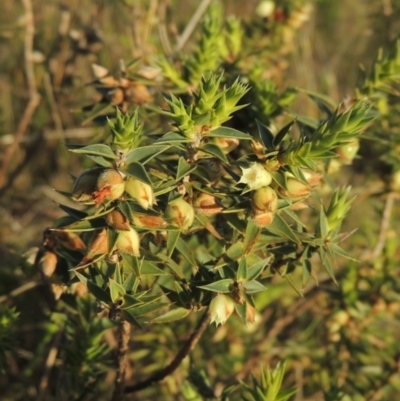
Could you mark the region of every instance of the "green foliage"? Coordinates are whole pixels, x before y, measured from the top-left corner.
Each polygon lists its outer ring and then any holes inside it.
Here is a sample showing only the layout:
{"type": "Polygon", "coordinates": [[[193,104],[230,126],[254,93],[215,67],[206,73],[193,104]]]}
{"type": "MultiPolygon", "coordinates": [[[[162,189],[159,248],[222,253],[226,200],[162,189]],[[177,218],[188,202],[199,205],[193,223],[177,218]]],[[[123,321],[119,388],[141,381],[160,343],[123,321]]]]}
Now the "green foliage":
{"type": "Polygon", "coordinates": [[[0,310],[0,369],[3,370],[4,369],[5,355],[5,351],[12,351],[16,344],[14,339],[13,330],[15,329],[15,325],[19,315],[15,308],[11,308],[1,305],[0,310]]]}
{"type": "MultiPolygon", "coordinates": [[[[390,401],[400,388],[397,369],[399,289],[397,274],[399,239],[388,227],[399,189],[398,124],[399,42],[386,57],[382,50],[362,84],[354,89],[354,98],[342,99],[296,83],[285,68],[306,49],[297,40],[299,29],[310,17],[311,9],[309,1],[294,0],[278,2],[262,1],[247,17],[226,16],[222,3],[214,2],[187,43],[178,11],[180,2],[172,2],[176,15],[141,1],[103,4],[97,11],[112,27],[121,25],[128,14],[136,16],[133,48],[126,32],[119,31],[119,50],[113,49],[105,34],[105,50],[90,59],[98,62],[141,54],[126,67],[122,61],[116,76],[99,64],[93,65],[95,104],[84,108],[79,118],[91,127],[90,137],[67,141],[70,158],[53,155],[58,164],[71,163],[75,184],[57,180],[56,217],[33,258],[15,261],[15,270],[6,268],[1,273],[1,291],[18,288],[1,299],[17,303],[16,307],[3,307],[0,314],[0,361],[12,368],[6,378],[6,400],[45,399],[115,400],[125,373],[129,382],[139,383],[140,399],[205,399],[286,401],[292,399],[300,382],[305,399],[324,396],[327,401],[381,399],[390,401]],[[18,286],[29,280],[38,288],[19,298],[18,286]],[[261,368],[259,378],[247,379],[254,367],[276,365],[274,370],[261,368]],[[133,326],[133,333],[124,339],[123,325],[133,326]],[[15,352],[14,332],[17,326],[19,351],[15,352]],[[289,374],[284,378],[286,364],[278,361],[287,359],[289,374]],[[382,213],[382,227],[375,222],[382,213]]],[[[83,104],[74,97],[81,86],[76,75],[67,76],[69,71],[89,62],[90,46],[99,44],[93,31],[75,44],[76,31],[63,35],[46,56],[59,51],[56,62],[65,61],[59,73],[38,63],[34,70],[52,109],[38,111],[51,115],[60,133],[63,127],[79,127],[78,116],[68,117],[62,104],[83,104]],[[63,99],[70,90],[74,98],[63,99]],[[65,49],[72,54],[66,62],[65,49]]],[[[35,116],[32,131],[40,126],[35,116]]],[[[37,44],[44,33],[39,28],[37,44]]]]}

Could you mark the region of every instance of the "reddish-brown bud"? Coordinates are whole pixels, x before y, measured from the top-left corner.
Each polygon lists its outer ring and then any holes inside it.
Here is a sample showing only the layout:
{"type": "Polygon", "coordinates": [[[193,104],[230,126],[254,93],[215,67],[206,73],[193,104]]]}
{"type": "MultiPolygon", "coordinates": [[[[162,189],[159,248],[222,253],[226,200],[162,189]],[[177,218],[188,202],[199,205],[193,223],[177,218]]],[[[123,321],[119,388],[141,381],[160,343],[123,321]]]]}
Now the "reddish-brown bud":
{"type": "Polygon", "coordinates": [[[129,177],[126,182],[125,187],[125,192],[129,194],[140,206],[147,210],[155,204],[155,198],[153,190],[151,186],[133,177],[129,177]]]}
{"type": "Polygon", "coordinates": [[[292,177],[288,177],[287,180],[287,184],[286,189],[280,188],[279,187],[279,191],[284,197],[297,199],[298,198],[304,198],[308,197],[311,193],[312,189],[310,185],[304,183],[297,179],[292,177]]]}
{"type": "Polygon", "coordinates": [[[278,198],[276,192],[270,186],[260,188],[253,192],[252,201],[253,207],[256,212],[268,212],[275,213],[278,207],[278,198]]]}
{"type": "Polygon", "coordinates": [[[166,216],[172,220],[172,224],[179,226],[184,231],[188,230],[193,223],[195,215],[193,207],[191,205],[181,198],[178,198],[170,202],[166,210],[166,216]]]}
{"type": "Polygon", "coordinates": [[[276,213],[268,212],[257,212],[253,214],[252,221],[259,227],[265,227],[271,224],[274,218],[275,214],[276,213]]]}
{"type": "Polygon", "coordinates": [[[115,200],[119,198],[123,195],[125,187],[125,183],[121,174],[117,170],[111,169],[104,169],[99,176],[96,184],[97,190],[93,194],[93,198],[97,206],[105,201],[110,201],[115,200]]]}
{"type": "Polygon", "coordinates": [[[116,243],[116,247],[119,252],[125,253],[136,256],[140,256],[140,250],[139,252],[140,245],[140,241],[138,233],[132,228],[128,231],[121,231],[118,236],[116,243]]]}
{"type": "Polygon", "coordinates": [[[130,226],[128,218],[119,210],[115,209],[106,215],[106,220],[107,224],[117,230],[122,231],[128,231],[130,230],[130,226]]]}
{"type": "Polygon", "coordinates": [[[203,215],[210,216],[219,213],[223,208],[218,202],[216,198],[212,195],[205,193],[200,192],[196,197],[193,204],[195,212],[203,215]]]}
{"type": "Polygon", "coordinates": [[[97,188],[97,181],[103,169],[98,167],[88,170],[83,173],[77,178],[74,186],[72,195],[73,199],[80,202],[84,202],[93,201],[93,194],[97,188]]]}

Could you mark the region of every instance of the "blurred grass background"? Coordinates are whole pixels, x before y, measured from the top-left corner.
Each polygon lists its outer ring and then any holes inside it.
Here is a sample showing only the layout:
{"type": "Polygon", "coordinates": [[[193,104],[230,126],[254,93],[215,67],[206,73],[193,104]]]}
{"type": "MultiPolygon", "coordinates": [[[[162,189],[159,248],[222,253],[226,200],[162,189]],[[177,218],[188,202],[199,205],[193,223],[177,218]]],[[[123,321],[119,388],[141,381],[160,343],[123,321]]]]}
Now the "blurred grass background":
{"type": "MultiPolygon", "coordinates": [[[[72,0],[67,2],[52,0],[37,0],[32,2],[35,27],[34,49],[35,77],[41,99],[29,126],[7,167],[0,190],[0,294],[5,294],[36,274],[19,256],[29,248],[40,244],[43,230],[62,214],[56,204],[60,199],[54,188],[61,191],[70,191],[73,181],[70,175],[77,176],[82,169],[81,160],[67,152],[63,144],[67,142],[84,143],[99,134],[102,129],[91,123],[83,125],[85,118],[81,108],[96,101],[98,95],[88,84],[93,81],[91,65],[96,62],[113,72],[118,71],[120,58],[129,61],[140,56],[150,64],[154,63],[154,52],[159,46],[157,15],[164,9],[166,13],[166,23],[176,36],[183,31],[189,18],[197,9],[199,0],[153,0],[147,1],[123,0],[72,0]]],[[[280,83],[284,88],[292,85],[327,94],[339,102],[348,95],[352,96],[356,84],[360,79],[360,63],[368,68],[372,63],[380,47],[389,48],[400,34],[400,3],[394,0],[315,0],[309,21],[298,31],[293,51],[288,58],[287,81],[280,83]]],[[[0,163],[12,142],[29,99],[24,67],[25,13],[23,0],[0,1],[0,163]]],[[[349,227],[361,226],[357,244],[362,249],[374,245],[375,237],[370,233],[379,231],[381,205],[373,203],[363,203],[360,197],[347,223],[349,227]]],[[[32,335],[24,335],[19,348],[32,353],[40,332],[32,330],[36,323],[43,321],[41,302],[34,293],[27,298],[15,301],[18,310],[30,309],[22,318],[24,332],[32,331],[32,335]]],[[[246,19],[254,14],[258,1],[224,0],[226,15],[233,13],[246,19]]],[[[295,355],[307,366],[311,365],[306,351],[286,336],[282,341],[288,341],[286,349],[272,349],[272,355],[286,356],[295,355]]],[[[217,332],[213,341],[218,342],[218,337],[228,336],[230,343],[225,356],[235,369],[235,356],[250,344],[237,342],[225,328],[217,332]]],[[[340,180],[344,183],[363,183],[368,178],[348,166],[340,180]]],[[[295,111],[310,116],[317,113],[315,105],[307,101],[298,101],[295,111]]],[[[174,333],[155,334],[166,344],[174,333]]],[[[306,339],[315,328],[311,320],[304,335],[306,339]]],[[[296,374],[303,378],[303,368],[300,363],[295,369],[296,374]]],[[[311,297],[312,302],[321,301],[322,308],[326,298],[311,297]]],[[[223,377],[232,373],[227,368],[219,373],[223,377]]],[[[286,301],[289,306],[296,296],[292,294],[286,301]]],[[[199,355],[207,359],[207,351],[202,350],[199,355]]],[[[318,353],[322,361],[325,351],[321,349],[318,353]]],[[[277,294],[282,294],[282,287],[276,286],[277,294]]],[[[245,329],[236,328],[239,334],[244,335],[245,329]]],[[[217,363],[208,368],[216,370],[217,363]]],[[[298,395],[297,401],[305,399],[298,395]]]]}
{"type": "MultiPolygon", "coordinates": [[[[67,190],[71,185],[69,174],[76,174],[78,167],[75,159],[69,156],[62,144],[66,140],[75,141],[95,136],[96,128],[89,125],[82,127],[83,116],[79,108],[92,102],[95,95],[92,89],[86,85],[93,80],[91,64],[95,62],[113,71],[117,71],[120,58],[129,61],[142,54],[150,63],[154,62],[153,43],[157,43],[157,27],[153,20],[161,7],[168,6],[168,17],[174,21],[176,33],[181,32],[198,5],[197,1],[173,1],[169,2],[154,0],[145,3],[124,1],[86,0],[63,3],[63,1],[33,1],[35,24],[34,56],[36,80],[42,98],[31,124],[9,166],[7,173],[8,178],[1,189],[0,219],[4,222],[0,228],[0,239],[4,253],[21,252],[39,241],[42,231],[59,213],[53,202],[56,195],[50,189],[67,190]],[[146,34],[140,39],[142,48],[135,47],[135,35],[143,30],[146,34]]],[[[282,86],[294,85],[328,94],[338,102],[351,93],[359,77],[359,64],[369,67],[380,46],[386,48],[394,41],[399,31],[398,2],[387,0],[357,0],[352,2],[319,0],[313,3],[314,7],[310,20],[298,33],[294,50],[289,59],[288,79],[282,86]]],[[[12,141],[27,102],[27,92],[24,68],[24,9],[21,1],[5,1],[0,4],[0,156],[12,141]]],[[[258,2],[254,0],[245,2],[232,0],[223,2],[227,15],[233,13],[245,17],[253,14],[258,2]]],[[[317,111],[312,103],[301,101],[297,106],[299,112],[309,115],[317,111]]]]}

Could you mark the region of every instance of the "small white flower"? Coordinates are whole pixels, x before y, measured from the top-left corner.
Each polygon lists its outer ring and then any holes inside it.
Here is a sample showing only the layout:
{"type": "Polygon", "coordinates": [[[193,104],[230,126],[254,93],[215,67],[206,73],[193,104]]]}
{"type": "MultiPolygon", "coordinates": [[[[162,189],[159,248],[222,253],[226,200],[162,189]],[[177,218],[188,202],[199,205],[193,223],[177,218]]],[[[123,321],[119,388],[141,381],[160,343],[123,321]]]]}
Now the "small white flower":
{"type": "Polygon", "coordinates": [[[223,325],[233,312],[235,308],[235,301],[228,295],[220,294],[213,298],[210,304],[210,309],[211,319],[210,323],[215,322],[217,326],[221,323],[223,325]]]}
{"type": "Polygon", "coordinates": [[[239,183],[243,183],[248,185],[251,190],[256,190],[262,187],[267,186],[271,183],[272,179],[271,174],[259,163],[253,163],[247,168],[241,168],[243,173],[239,183]]]}
{"type": "Polygon", "coordinates": [[[268,17],[274,12],[275,8],[275,3],[272,1],[267,0],[259,3],[256,10],[257,15],[264,18],[268,17]]]}

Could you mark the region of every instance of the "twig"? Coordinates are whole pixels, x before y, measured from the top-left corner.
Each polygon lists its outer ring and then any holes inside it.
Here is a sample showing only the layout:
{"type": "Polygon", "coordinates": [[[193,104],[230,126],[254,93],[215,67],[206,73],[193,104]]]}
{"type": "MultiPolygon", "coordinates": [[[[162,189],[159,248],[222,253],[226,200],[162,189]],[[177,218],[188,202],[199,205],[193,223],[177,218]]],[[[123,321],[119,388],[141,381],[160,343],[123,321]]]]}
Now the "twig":
{"type": "Polygon", "coordinates": [[[112,397],[111,401],[118,401],[122,400],[125,386],[126,372],[128,362],[127,359],[127,353],[129,348],[129,344],[131,329],[131,325],[127,320],[122,320],[121,323],[119,339],[118,344],[118,356],[117,354],[118,365],[114,391],[112,397]]]}
{"type": "Polygon", "coordinates": [[[48,386],[49,380],[50,375],[56,361],[57,356],[59,349],[59,344],[62,337],[63,331],[59,331],[54,339],[47,358],[45,366],[45,370],[41,379],[39,386],[39,393],[37,397],[37,401],[43,400],[46,394],[46,390],[48,386]]]}
{"type": "Polygon", "coordinates": [[[166,0],[161,0],[160,3],[158,12],[158,16],[159,22],[158,27],[160,39],[162,45],[165,53],[169,56],[172,52],[172,48],[170,42],[166,25],[166,23],[167,5],[166,0]]]}
{"type": "Polygon", "coordinates": [[[150,33],[154,24],[154,17],[155,17],[158,6],[158,0],[151,0],[149,5],[148,14],[147,12],[146,22],[144,27],[144,31],[142,35],[145,48],[146,49],[148,44],[148,40],[150,35],[150,33]]]}
{"type": "Polygon", "coordinates": [[[6,180],[6,175],[10,161],[11,161],[16,150],[31,121],[34,113],[40,102],[40,96],[37,90],[34,72],[33,55],[34,23],[34,18],[32,8],[31,0],[23,0],[26,13],[25,17],[26,25],[26,31],[24,45],[25,73],[27,81],[29,96],[29,101],[19,124],[12,144],[7,149],[4,155],[3,162],[0,169],[0,188],[4,187],[6,180]]]}
{"type": "Polygon", "coordinates": [[[180,36],[176,45],[174,52],[177,53],[182,49],[189,38],[193,32],[196,26],[200,20],[202,16],[212,1],[213,0],[202,0],[196,11],[180,36]]]}
{"type": "Polygon", "coordinates": [[[7,299],[15,297],[23,293],[40,285],[41,285],[41,283],[37,281],[31,281],[27,283],[26,283],[7,294],[0,297],[0,303],[6,301],[7,299]]]}
{"type": "Polygon", "coordinates": [[[44,75],[44,85],[46,93],[50,106],[52,116],[54,124],[55,124],[56,130],[60,135],[61,137],[63,129],[62,121],[57,105],[52,85],[50,76],[48,72],[47,71],[44,75]]]}
{"type": "Polygon", "coordinates": [[[390,218],[394,202],[395,199],[400,196],[394,192],[390,192],[387,197],[385,207],[383,213],[380,230],[377,244],[372,254],[372,260],[376,259],[381,253],[385,245],[386,239],[386,234],[389,226],[390,218]]]}
{"type": "Polygon", "coordinates": [[[185,344],[174,358],[169,365],[157,372],[149,378],[143,381],[133,385],[125,387],[125,393],[131,393],[139,391],[148,387],[162,380],[169,375],[172,374],[182,361],[194,348],[200,339],[207,327],[210,321],[210,315],[208,309],[207,309],[198,324],[196,328],[191,335],[185,344]]]}
{"type": "Polygon", "coordinates": [[[266,336],[257,345],[254,349],[251,356],[244,365],[241,371],[234,377],[238,380],[243,380],[252,369],[259,364],[260,350],[265,349],[267,344],[273,339],[275,338],[302,313],[315,304],[315,295],[308,298],[301,298],[291,305],[289,309],[287,314],[281,318],[277,320],[266,336]]]}

